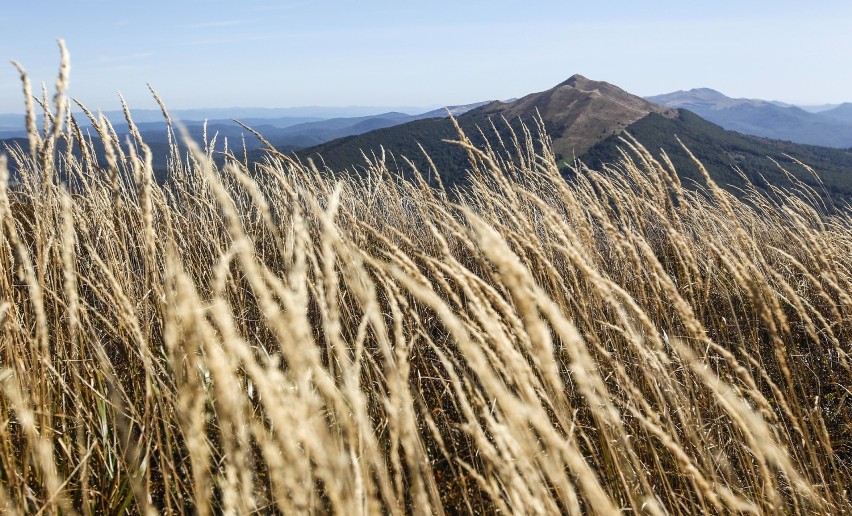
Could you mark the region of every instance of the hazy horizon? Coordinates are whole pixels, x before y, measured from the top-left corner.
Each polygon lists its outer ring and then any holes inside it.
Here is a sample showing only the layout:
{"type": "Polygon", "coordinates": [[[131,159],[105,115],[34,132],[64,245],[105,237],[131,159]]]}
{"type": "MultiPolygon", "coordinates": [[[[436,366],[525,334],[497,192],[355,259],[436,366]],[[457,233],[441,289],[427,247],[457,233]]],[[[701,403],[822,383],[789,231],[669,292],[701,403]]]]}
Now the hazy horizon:
{"type": "MultiPolygon", "coordinates": [[[[312,106],[402,106],[424,108],[517,97],[552,87],[575,73],[611,83],[642,97],[707,86],[732,97],[758,98],[806,106],[852,101],[852,74],[845,65],[852,57],[852,6],[838,1],[823,2],[818,11],[801,3],[757,1],[744,5],[728,0],[700,6],[668,1],[639,5],[620,0],[607,3],[607,9],[549,1],[521,3],[515,0],[449,2],[442,0],[424,5],[400,5],[385,1],[251,1],[239,3],[209,0],[116,5],[104,0],[82,0],[73,3],[49,2],[39,11],[15,3],[0,13],[2,58],[21,62],[31,76],[35,91],[43,81],[51,92],[59,60],[55,39],[64,38],[71,55],[71,95],[93,109],[113,110],[119,107],[119,90],[134,110],[155,108],[146,84],[157,89],[170,109],[277,108],[312,106]]],[[[0,113],[21,113],[24,105],[17,71],[9,65],[0,68],[0,113]]]]}

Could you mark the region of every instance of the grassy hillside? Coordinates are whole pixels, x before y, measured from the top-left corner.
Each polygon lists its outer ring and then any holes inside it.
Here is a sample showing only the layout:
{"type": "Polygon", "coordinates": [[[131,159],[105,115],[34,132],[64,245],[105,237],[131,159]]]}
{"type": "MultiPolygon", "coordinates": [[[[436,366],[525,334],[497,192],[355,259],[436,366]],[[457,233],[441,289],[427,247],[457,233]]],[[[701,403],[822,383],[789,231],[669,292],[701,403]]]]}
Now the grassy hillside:
{"type": "MultiPolygon", "coordinates": [[[[726,187],[730,185],[739,190],[745,186],[743,176],[762,189],[771,185],[786,187],[792,185],[786,173],[780,169],[779,164],[801,181],[838,203],[852,202],[852,150],[833,149],[751,137],[723,129],[686,110],[680,109],[677,118],[672,119],[653,114],[628,127],[626,131],[658,157],[663,150],[672,161],[684,181],[703,183],[696,165],[679,143],[678,139],[698,158],[717,182],[726,187]],[[813,168],[819,178],[794,161],[791,157],[813,168]]],[[[580,159],[593,168],[606,163],[614,163],[622,159],[618,148],[623,145],[620,136],[616,135],[599,143],[580,159]]]]}
{"type": "MultiPolygon", "coordinates": [[[[658,156],[661,148],[672,159],[682,180],[690,188],[700,177],[697,167],[678,142],[678,137],[707,168],[712,178],[724,187],[736,192],[747,186],[744,178],[763,189],[771,185],[785,187],[791,184],[786,174],[776,163],[780,164],[797,179],[814,188],[824,197],[840,204],[852,199],[852,149],[833,149],[765,139],[725,130],[682,108],[674,118],[653,113],[623,129],[658,156]],[[807,164],[820,178],[816,180],[813,172],[798,164],[794,160],[807,164]]],[[[356,174],[364,173],[366,165],[364,154],[371,160],[385,150],[389,166],[395,174],[412,178],[412,168],[401,157],[406,156],[425,175],[434,175],[432,164],[446,185],[461,185],[467,182],[470,167],[467,151],[446,141],[459,139],[451,119],[433,119],[414,122],[333,141],[313,148],[296,151],[300,159],[310,158],[335,170],[347,169],[356,174]]],[[[458,118],[457,122],[475,146],[491,145],[508,161],[512,154],[502,147],[512,148],[515,139],[526,145],[525,130],[519,118],[511,119],[509,123],[498,114],[487,114],[481,108],[458,118]]],[[[617,131],[593,146],[578,159],[594,168],[621,160],[619,148],[623,146],[621,131],[617,131]]],[[[567,129],[544,120],[543,129],[548,134],[563,133],[567,129]]],[[[570,156],[557,155],[558,162],[568,176],[573,162],[570,156]]],[[[542,141],[533,127],[530,142],[536,150],[541,151],[542,141]]],[[[532,127],[536,122],[535,117],[523,120],[532,127]]]]}
{"type": "MultiPolygon", "coordinates": [[[[459,116],[457,122],[475,146],[489,145],[489,138],[505,158],[510,159],[508,148],[524,140],[527,127],[534,128],[541,122],[549,137],[550,146],[558,159],[569,159],[582,154],[595,143],[621,130],[651,112],[658,112],[673,117],[674,111],[658,106],[606,82],[589,80],[578,74],[550,89],[507,102],[493,101],[459,116]]],[[[381,147],[400,162],[402,155],[412,160],[415,166],[421,170],[438,169],[445,184],[454,185],[466,182],[467,152],[444,141],[457,139],[457,131],[453,122],[448,120],[432,120],[403,124],[392,129],[372,132],[318,146],[298,153],[302,157],[322,157],[331,169],[348,167],[354,164],[364,165],[362,150],[371,160],[373,153],[380,154],[381,147]],[[431,158],[431,163],[424,155],[421,146],[431,158]]],[[[398,167],[401,175],[411,176],[411,167],[398,167]]]]}
{"type": "MultiPolygon", "coordinates": [[[[331,171],[343,171],[361,177],[369,167],[369,162],[380,160],[384,149],[386,165],[395,176],[413,179],[415,167],[430,185],[438,186],[437,175],[445,187],[461,186],[469,183],[471,167],[468,151],[453,142],[460,140],[457,124],[472,145],[483,148],[489,146],[501,155],[502,159],[512,160],[516,144],[521,146],[532,145],[533,149],[542,151],[542,140],[532,137],[530,131],[538,132],[535,127],[536,121],[532,119],[522,121],[517,118],[508,121],[497,115],[487,113],[480,108],[458,117],[455,122],[446,118],[422,120],[333,141],[311,148],[298,150],[294,153],[301,160],[312,159],[318,164],[323,164],[331,171]]],[[[556,132],[560,129],[545,121],[540,128],[544,131],[556,132]]]]}
{"type": "Polygon", "coordinates": [[[381,157],[382,148],[386,150],[386,156],[390,155],[399,160],[398,165],[403,165],[402,156],[409,157],[426,173],[430,165],[418,145],[423,145],[433,160],[439,164],[439,169],[444,171],[444,180],[450,183],[454,183],[462,179],[460,174],[458,178],[453,172],[463,172],[467,163],[464,151],[441,140],[455,139],[456,132],[451,121],[447,119],[427,119],[407,123],[400,127],[382,129],[359,135],[339,139],[308,149],[297,151],[299,157],[305,159],[309,158],[325,165],[332,170],[342,170],[347,168],[354,172],[368,166],[364,156],[372,160],[374,156],[381,157]]]}
{"type": "Polygon", "coordinates": [[[385,164],[338,180],[273,153],[257,170],[233,154],[218,166],[214,149],[192,145],[189,158],[171,148],[168,182],[154,182],[151,149],[140,138],[127,147],[105,131],[106,162],[100,162],[89,138],[59,127],[31,138],[29,150],[14,155],[23,181],[14,191],[7,186],[7,157],[0,159],[0,506],[6,513],[165,513],[520,514],[715,513],[838,514],[852,511],[847,490],[852,483],[852,297],[852,215],[826,212],[783,192],[769,199],[754,189],[741,201],[703,177],[704,196],[682,187],[673,171],[638,146],[616,167],[586,171],[566,182],[548,145],[467,146],[473,175],[455,202],[426,185],[394,180],[385,164]],[[74,143],[80,153],[53,153],[60,139],[74,143]]]}

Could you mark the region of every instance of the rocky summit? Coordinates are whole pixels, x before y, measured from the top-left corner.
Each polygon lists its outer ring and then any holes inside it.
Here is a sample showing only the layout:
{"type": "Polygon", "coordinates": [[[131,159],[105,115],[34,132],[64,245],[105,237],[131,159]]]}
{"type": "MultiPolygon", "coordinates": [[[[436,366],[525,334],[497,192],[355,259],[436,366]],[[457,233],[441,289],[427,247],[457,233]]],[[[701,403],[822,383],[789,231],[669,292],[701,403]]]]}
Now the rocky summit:
{"type": "Polygon", "coordinates": [[[582,155],[597,142],[619,132],[626,127],[651,113],[657,113],[670,118],[676,116],[676,111],[653,103],[606,82],[590,80],[580,75],[573,75],[569,79],[546,91],[527,95],[511,103],[493,102],[482,108],[484,112],[499,114],[509,120],[519,118],[526,121],[539,116],[557,131],[552,135],[554,152],[565,158],[582,155]]]}

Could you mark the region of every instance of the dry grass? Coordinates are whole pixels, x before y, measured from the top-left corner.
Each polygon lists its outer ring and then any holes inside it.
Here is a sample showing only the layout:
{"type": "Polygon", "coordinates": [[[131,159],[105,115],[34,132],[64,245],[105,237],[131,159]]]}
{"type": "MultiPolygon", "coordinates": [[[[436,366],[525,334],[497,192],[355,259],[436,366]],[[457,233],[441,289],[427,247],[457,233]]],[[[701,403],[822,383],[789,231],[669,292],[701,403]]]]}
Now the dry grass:
{"type": "Polygon", "coordinates": [[[474,174],[470,187],[453,197],[420,184],[395,181],[384,162],[372,163],[366,175],[342,180],[273,152],[258,169],[230,154],[221,168],[212,163],[213,143],[183,155],[174,146],[167,185],[153,183],[150,152],[140,137],[124,145],[106,121],[92,117],[108,156],[99,164],[92,141],[82,136],[63,96],[68,66],[64,66],[55,103],[42,102],[48,121],[39,135],[30,113],[30,149],[9,149],[22,178],[14,191],[9,188],[6,158],[0,160],[0,506],[10,513],[375,513],[652,513],[842,513],[852,511],[852,367],[852,220],[849,213],[827,213],[781,190],[736,198],[707,180],[707,195],[683,189],[674,170],[629,141],[620,166],[600,171],[581,169],[575,182],[562,179],[551,154],[535,155],[528,133],[512,151],[469,148],[474,174]],[[57,154],[66,142],[78,151],[57,154]]]}

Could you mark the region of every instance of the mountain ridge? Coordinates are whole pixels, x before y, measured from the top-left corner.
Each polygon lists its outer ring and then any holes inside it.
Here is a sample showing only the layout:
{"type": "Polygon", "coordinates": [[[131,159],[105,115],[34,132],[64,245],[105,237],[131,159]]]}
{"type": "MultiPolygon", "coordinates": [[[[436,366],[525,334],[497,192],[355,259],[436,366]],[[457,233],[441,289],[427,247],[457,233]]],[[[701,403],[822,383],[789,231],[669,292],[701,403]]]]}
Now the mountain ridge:
{"type": "Polygon", "coordinates": [[[819,115],[847,123],[852,124],[852,102],[845,102],[831,109],[819,112],[819,115]]]}
{"type": "Polygon", "coordinates": [[[582,154],[604,136],[618,132],[628,125],[652,112],[673,116],[672,111],[631,94],[607,82],[591,80],[579,74],[575,74],[568,79],[545,91],[529,94],[509,103],[495,101],[480,108],[484,114],[499,114],[503,117],[530,121],[539,116],[564,129],[556,134],[551,134],[554,152],[561,157],[568,158],[582,154]]]}
{"type": "Polygon", "coordinates": [[[755,136],[789,141],[802,144],[841,148],[852,148],[852,106],[843,109],[839,106],[829,110],[817,112],[810,112],[796,106],[784,105],[759,99],[732,98],[710,88],[695,88],[687,91],[682,90],[665,94],[646,97],[647,100],[672,108],[684,108],[692,111],[709,121],[717,124],[724,128],[755,136]]]}
{"type": "MultiPolygon", "coordinates": [[[[816,189],[822,189],[809,172],[786,157],[793,156],[819,170],[825,182],[825,195],[834,199],[852,199],[852,151],[805,145],[752,136],[728,130],[687,109],[659,106],[610,84],[575,75],[551,89],[527,95],[513,102],[491,102],[458,117],[456,121],[475,146],[488,145],[486,140],[512,142],[515,135],[522,134],[521,121],[533,129],[539,119],[552,142],[558,162],[567,175],[576,158],[593,166],[618,163],[622,158],[620,137],[625,130],[658,156],[661,149],[673,158],[678,169],[687,178],[701,182],[692,159],[682,150],[678,137],[682,139],[717,181],[736,190],[744,185],[737,168],[749,172],[748,179],[757,185],[788,184],[788,178],[776,163],[786,163],[793,175],[816,189]]],[[[357,172],[358,164],[365,164],[363,156],[387,156],[393,160],[405,155],[423,174],[434,172],[433,163],[444,185],[463,184],[467,179],[465,170],[471,167],[464,149],[444,142],[459,139],[451,120],[431,119],[417,121],[341,139],[297,152],[299,159],[313,159],[337,171],[345,169],[357,172]],[[423,150],[431,159],[424,159],[423,150]]],[[[411,174],[410,167],[400,167],[400,174],[411,174]]],[[[718,96],[712,89],[701,92],[706,96],[718,96]]]]}

